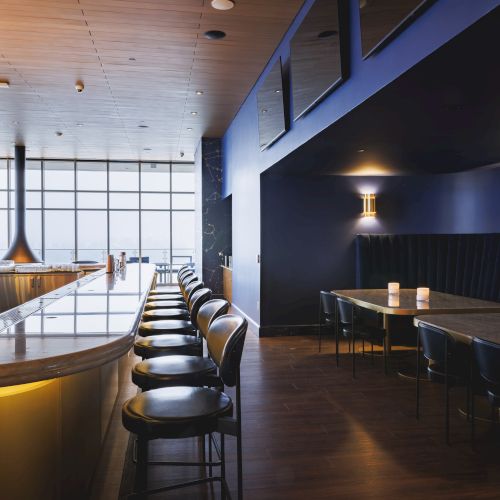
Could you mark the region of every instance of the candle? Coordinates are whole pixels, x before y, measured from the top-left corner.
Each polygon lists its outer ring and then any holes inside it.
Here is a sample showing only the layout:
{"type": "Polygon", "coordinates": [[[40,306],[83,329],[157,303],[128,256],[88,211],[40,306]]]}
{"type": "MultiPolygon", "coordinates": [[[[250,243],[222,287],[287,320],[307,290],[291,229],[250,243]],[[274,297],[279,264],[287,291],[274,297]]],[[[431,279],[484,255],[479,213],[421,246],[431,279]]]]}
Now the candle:
{"type": "Polygon", "coordinates": [[[417,288],[417,301],[429,301],[429,288],[425,287],[421,287],[417,288]]]}
{"type": "Polygon", "coordinates": [[[399,307],[400,305],[399,295],[391,294],[388,298],[388,306],[391,307],[399,307]]]}
{"type": "Polygon", "coordinates": [[[399,294],[399,283],[397,282],[389,282],[388,285],[388,292],[390,295],[395,294],[399,294]]]}

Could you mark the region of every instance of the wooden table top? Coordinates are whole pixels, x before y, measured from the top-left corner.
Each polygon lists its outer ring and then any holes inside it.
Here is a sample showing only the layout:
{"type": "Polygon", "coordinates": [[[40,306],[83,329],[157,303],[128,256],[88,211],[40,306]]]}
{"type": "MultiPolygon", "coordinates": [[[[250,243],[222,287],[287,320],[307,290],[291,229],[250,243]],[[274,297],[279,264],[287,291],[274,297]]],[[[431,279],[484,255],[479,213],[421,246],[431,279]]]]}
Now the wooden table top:
{"type": "Polygon", "coordinates": [[[419,316],[414,319],[415,327],[422,323],[444,330],[454,336],[459,340],[464,342],[471,343],[473,338],[477,337],[500,344],[500,313],[487,314],[481,313],[472,313],[474,314],[456,315],[457,314],[427,315],[419,316]]]}
{"type": "Polygon", "coordinates": [[[357,305],[377,312],[389,315],[397,315],[414,316],[424,314],[472,313],[500,313],[500,303],[438,292],[430,291],[430,298],[428,302],[417,302],[416,297],[416,289],[401,289],[399,293],[399,300],[395,302],[392,298],[389,297],[387,289],[357,289],[353,290],[332,290],[332,293],[357,305]]]}

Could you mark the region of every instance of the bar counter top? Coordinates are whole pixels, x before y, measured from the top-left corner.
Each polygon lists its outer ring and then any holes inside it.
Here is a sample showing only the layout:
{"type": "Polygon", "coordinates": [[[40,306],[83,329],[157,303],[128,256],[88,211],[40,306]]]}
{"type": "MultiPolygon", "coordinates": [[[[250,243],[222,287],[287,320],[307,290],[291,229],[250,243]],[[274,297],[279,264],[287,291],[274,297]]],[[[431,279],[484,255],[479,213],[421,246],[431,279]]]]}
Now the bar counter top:
{"type": "Polygon", "coordinates": [[[150,264],[128,264],[125,270],[114,274],[106,274],[104,270],[98,271],[61,288],[0,314],[0,386],[16,385],[61,377],[100,366],[121,357],[131,348],[147,294],[151,288],[155,275],[155,266],[150,264]]]}

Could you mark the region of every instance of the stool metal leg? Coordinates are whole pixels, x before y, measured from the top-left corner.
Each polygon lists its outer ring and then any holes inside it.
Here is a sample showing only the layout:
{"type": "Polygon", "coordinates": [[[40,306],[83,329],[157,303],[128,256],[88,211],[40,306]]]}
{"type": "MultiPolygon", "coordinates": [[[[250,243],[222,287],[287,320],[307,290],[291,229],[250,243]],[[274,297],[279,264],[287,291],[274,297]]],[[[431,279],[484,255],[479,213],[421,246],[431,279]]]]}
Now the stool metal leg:
{"type": "Polygon", "coordinates": [[[221,463],[221,499],[224,500],[226,499],[226,490],[225,483],[226,485],[225,463],[225,438],[224,434],[220,434],[220,441],[221,463]]]}
{"type": "Polygon", "coordinates": [[[143,491],[147,489],[147,477],[148,455],[148,440],[138,436],[137,445],[137,460],[135,482],[134,491],[139,492],[143,491]]]}

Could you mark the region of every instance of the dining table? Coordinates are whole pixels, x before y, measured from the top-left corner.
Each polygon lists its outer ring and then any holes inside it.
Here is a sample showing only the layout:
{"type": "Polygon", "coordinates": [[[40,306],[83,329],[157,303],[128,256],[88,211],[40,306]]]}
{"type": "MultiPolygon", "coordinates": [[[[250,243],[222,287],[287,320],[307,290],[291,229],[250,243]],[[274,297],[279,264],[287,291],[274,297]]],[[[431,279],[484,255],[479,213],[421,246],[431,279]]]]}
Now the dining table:
{"type": "MultiPolygon", "coordinates": [[[[495,316],[500,317],[500,303],[430,290],[428,301],[417,301],[417,289],[400,289],[398,294],[389,294],[387,289],[353,289],[351,290],[331,290],[332,294],[348,301],[354,305],[363,308],[379,313],[382,317],[382,326],[385,331],[383,350],[385,359],[389,359],[392,347],[391,336],[393,319],[398,316],[417,317],[425,316],[434,317],[438,315],[457,316],[456,324],[463,321],[462,317],[469,314],[486,316],[497,313],[495,316]]],[[[354,375],[355,354],[353,348],[353,373],[354,375]]]]}

